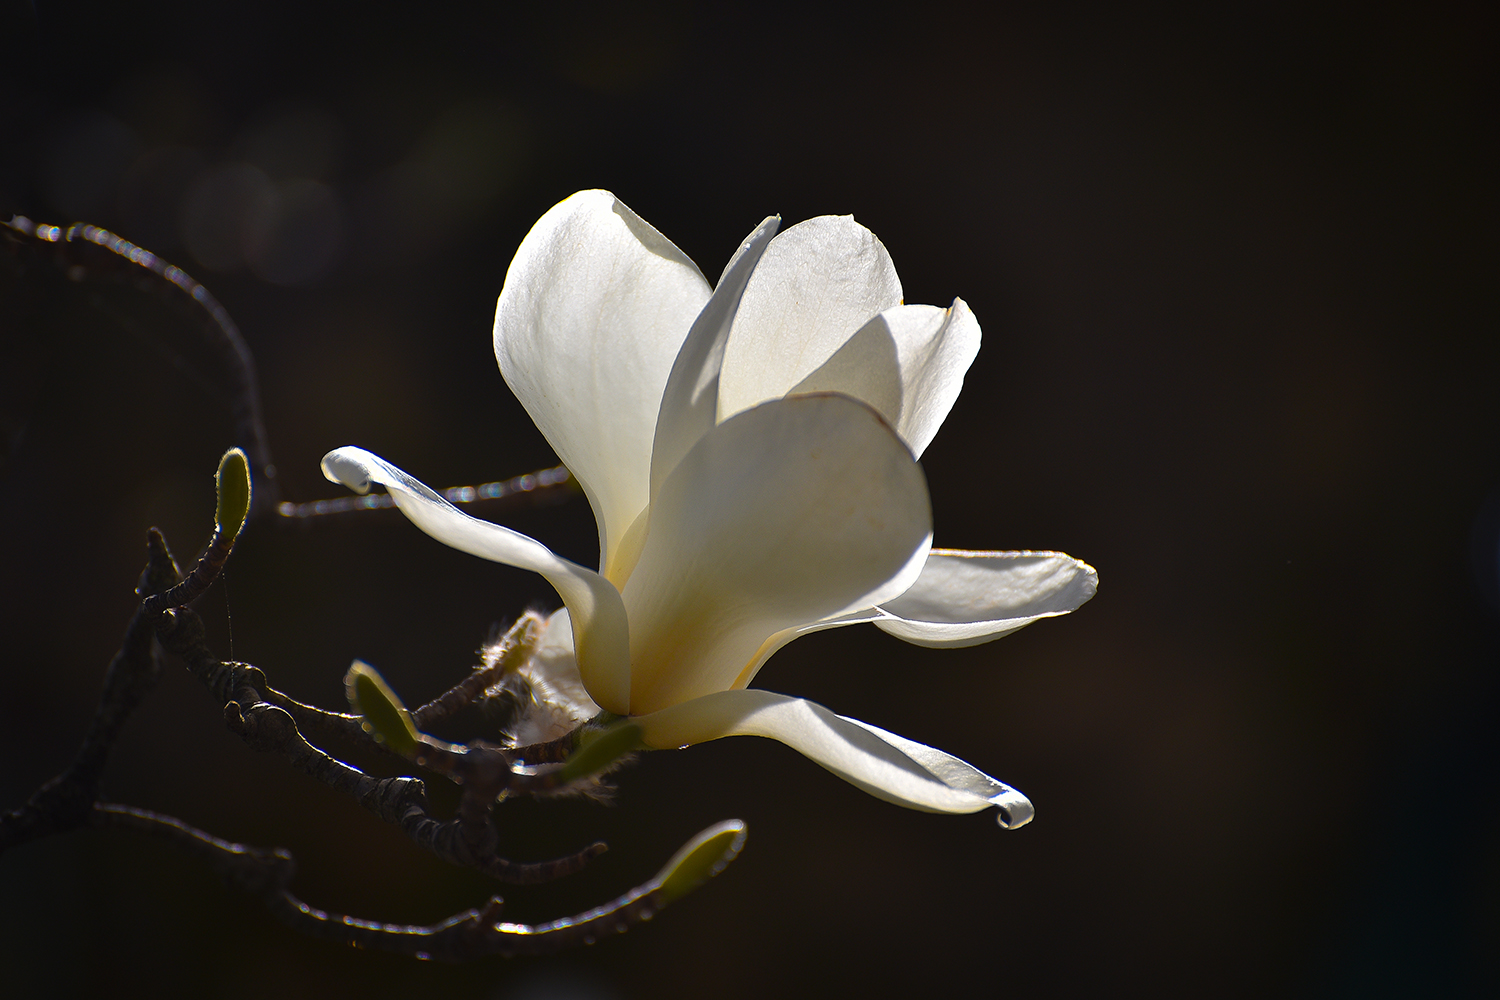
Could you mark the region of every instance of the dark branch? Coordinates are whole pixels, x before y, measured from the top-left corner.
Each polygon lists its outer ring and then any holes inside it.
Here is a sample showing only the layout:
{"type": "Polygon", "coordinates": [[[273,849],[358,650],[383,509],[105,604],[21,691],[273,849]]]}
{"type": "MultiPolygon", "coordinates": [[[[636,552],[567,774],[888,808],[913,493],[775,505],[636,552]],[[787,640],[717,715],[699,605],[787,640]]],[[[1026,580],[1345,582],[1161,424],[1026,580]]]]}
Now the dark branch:
{"type": "Polygon", "coordinates": [[[460,683],[431,702],[413,711],[412,720],[418,730],[426,731],[469,705],[487,689],[497,683],[507,673],[516,670],[521,662],[534,648],[542,622],[540,617],[533,613],[527,613],[518,619],[496,645],[499,651],[487,666],[477,667],[460,683]]]}
{"type": "MultiPolygon", "coordinates": [[[[286,890],[296,868],[290,853],[227,842],[169,816],[100,801],[100,782],[108,755],[128,717],[154,687],[161,673],[158,644],[179,656],[220,703],[227,726],[255,750],[278,753],[296,768],[345,794],[443,859],[509,882],[535,883],[575,872],[607,848],[598,842],[551,862],[519,863],[500,857],[492,808],[507,795],[552,793],[569,787],[557,766],[574,744],[572,736],[516,752],[477,743],[466,747],[423,738],[435,751],[434,769],[463,786],[456,818],[444,822],[431,816],[423,782],[413,777],[375,778],[308,743],[298,725],[322,738],[335,736],[367,748],[378,747],[358,717],[307,706],[270,688],[258,667],[219,660],[206,647],[201,619],[185,606],[207,591],[232,552],[234,536],[217,527],[212,541],[184,580],[161,535],[151,529],[148,562],[136,591],[143,599],[108,670],[94,724],[71,765],[19,807],[0,815],[0,850],[79,826],[126,827],[160,836],[204,859],[233,885],[261,897],[282,920],[317,937],[419,957],[452,960],[553,951],[624,931],[724,867],[743,844],[743,825],[735,821],[706,831],[683,848],[657,877],[602,907],[543,925],[500,922],[501,898],[432,926],[390,924],[331,914],[305,904],[286,890]]],[[[102,278],[136,284],[190,310],[196,330],[217,350],[227,372],[236,439],[250,459],[252,518],[272,510],[294,518],[391,506],[390,497],[364,497],[297,505],[276,503],[275,472],[265,434],[253,360],[234,322],[208,291],[179,269],[103,229],[79,223],[68,227],[37,225],[20,216],[0,225],[0,248],[24,259],[49,259],[75,281],[102,278]]],[[[413,715],[419,728],[445,721],[514,671],[534,646],[539,619],[530,613],[517,622],[492,660],[413,715]]],[[[451,503],[526,500],[548,502],[578,494],[577,483],[562,465],[507,481],[444,491],[451,503]]]]}
{"type": "MultiPolygon", "coordinates": [[[[502,899],[495,895],[482,909],[472,909],[430,926],[378,922],[332,913],[308,905],[286,889],[295,872],[295,859],[284,849],[265,850],[223,840],[168,816],[126,806],[98,803],[89,818],[94,826],[131,828],[163,838],[205,861],[232,886],[260,897],[279,918],[299,931],[340,943],[427,959],[462,961],[490,955],[510,956],[553,952],[623,932],[653,916],[674,897],[666,883],[668,870],[603,906],[567,918],[536,925],[501,922],[502,899]]],[[[738,840],[725,853],[719,868],[738,852],[738,840]]]]}
{"type": "MultiPolygon", "coordinates": [[[[304,740],[290,711],[262,698],[260,691],[267,687],[262,671],[248,664],[219,661],[206,647],[202,622],[192,610],[179,608],[164,613],[158,633],[164,648],[180,658],[222,705],[227,726],[255,750],[277,753],[303,773],[355,799],[384,820],[398,825],[409,837],[449,863],[473,868],[507,883],[535,883],[575,872],[607,848],[597,842],[567,856],[540,862],[517,862],[500,856],[490,808],[503,789],[550,791],[557,787],[557,780],[512,776],[509,760],[496,750],[493,760],[484,753],[472,754],[471,763],[488,762],[482,774],[475,770],[455,777],[466,782],[461,803],[468,800],[458,819],[443,821],[431,816],[421,780],[413,778],[376,779],[334,758],[304,740]]],[[[368,746],[378,746],[361,730],[355,739],[368,746]]],[[[320,713],[325,722],[338,718],[331,713],[320,713]]]]}
{"type": "Polygon", "coordinates": [[[228,396],[236,443],[248,453],[254,479],[255,504],[251,516],[258,517],[275,508],[278,490],[262,413],[254,360],[238,328],[225,309],[208,290],[176,266],[100,227],[78,223],[66,227],[34,223],[23,216],[15,216],[7,223],[0,223],[11,241],[35,256],[49,257],[74,280],[99,279],[141,285],[186,312],[200,336],[217,352],[228,379],[228,396]]]}
{"type": "MultiPolygon", "coordinates": [[[[83,825],[96,798],[107,757],[127,718],[156,685],[161,669],[154,644],[155,618],[141,606],[132,617],[121,646],[110,663],[93,724],[70,767],[41,787],[23,806],[0,814],[0,850],[83,825]]],[[[153,529],[148,535],[148,561],[136,590],[149,598],[178,582],[178,568],[161,535],[153,529]]]]}

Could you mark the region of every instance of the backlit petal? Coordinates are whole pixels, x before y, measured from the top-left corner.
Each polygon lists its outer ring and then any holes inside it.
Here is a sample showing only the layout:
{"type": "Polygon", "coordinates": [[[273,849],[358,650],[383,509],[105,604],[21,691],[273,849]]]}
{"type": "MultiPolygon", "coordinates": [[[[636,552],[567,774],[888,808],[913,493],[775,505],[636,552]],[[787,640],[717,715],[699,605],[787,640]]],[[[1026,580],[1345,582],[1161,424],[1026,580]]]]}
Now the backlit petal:
{"type": "Polygon", "coordinates": [[[584,191],[570,197],[546,213],[524,239],[508,271],[496,312],[493,344],[502,375],[558,455],[578,479],[593,507],[600,530],[601,566],[608,576],[611,551],[648,502],[653,431],[668,373],[691,324],[709,298],[710,288],[696,266],[676,247],[606,191],[584,191]]]}
{"type": "Polygon", "coordinates": [[[631,619],[632,713],[642,713],[730,686],[767,638],[784,629],[879,603],[906,591],[921,570],[930,541],[930,507],[923,473],[887,424],[870,407],[841,395],[817,395],[775,400],[732,418],[705,435],[665,481],[650,507],[651,524],[644,549],[623,593],[631,619]]]}
{"type": "Polygon", "coordinates": [[[366,450],[347,446],[329,453],[321,462],[325,477],[363,494],[375,483],[386,486],[401,511],[420,529],[449,546],[492,561],[540,573],[558,592],[570,613],[579,669],[590,696],[601,706],[620,715],[627,711],[629,683],[629,631],[623,602],[617,589],[599,574],[556,555],[536,540],[491,522],[480,520],[460,511],[420,481],[366,450]]]}
{"type": "Polygon", "coordinates": [[[651,461],[652,494],[692,446],[717,423],[719,374],[726,342],[747,282],[781,222],[777,215],[766,219],[746,239],[727,266],[706,307],[699,313],[674,363],[662,398],[651,461]]]}
{"type": "Polygon", "coordinates": [[[815,703],[761,690],[739,690],[718,692],[634,719],[648,745],[662,749],[683,746],[735,735],[751,735],[777,739],[872,795],[908,807],[932,812],[971,813],[993,805],[1000,808],[1000,824],[1011,828],[1025,824],[1032,818],[1032,806],[1021,793],[952,756],[859,721],[842,717],[815,703]]]}
{"type": "Polygon", "coordinates": [[[958,298],[948,310],[922,305],[905,305],[886,310],[869,321],[825,362],[796,385],[792,392],[838,391],[866,401],[884,415],[919,458],[947,416],[962,389],[964,376],[979,350],[981,336],[979,326],[968,306],[958,298]]]}
{"type": "Polygon", "coordinates": [[[770,242],[745,290],[725,350],[719,386],[719,420],[762,402],[783,396],[826,361],[873,316],[902,302],[901,286],[888,252],[875,235],[848,216],[822,216],[790,227],[770,242]]]}
{"type": "Polygon", "coordinates": [[[1091,598],[1097,589],[1097,572],[1089,565],[1059,552],[979,552],[934,549],[917,580],[907,592],[878,606],[886,616],[876,621],[878,627],[909,642],[927,646],[968,646],[995,639],[1042,618],[1070,613],[1091,598]]]}

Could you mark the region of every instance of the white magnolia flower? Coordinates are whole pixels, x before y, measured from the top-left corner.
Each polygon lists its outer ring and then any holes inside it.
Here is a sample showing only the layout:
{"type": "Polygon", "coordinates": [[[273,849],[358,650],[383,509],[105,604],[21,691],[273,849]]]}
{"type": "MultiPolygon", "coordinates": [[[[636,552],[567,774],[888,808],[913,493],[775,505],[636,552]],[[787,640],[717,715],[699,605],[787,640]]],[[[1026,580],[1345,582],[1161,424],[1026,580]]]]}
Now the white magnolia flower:
{"type": "Polygon", "coordinates": [[[360,448],[341,448],[323,459],[326,476],[362,492],[380,482],[412,521],[440,541],[478,556],[538,572],[556,588],[567,608],[552,618],[533,668],[557,690],[572,690],[579,720],[600,708],[635,721],[647,746],[669,749],[737,734],[777,738],[873,795],[916,809],[961,813],[998,805],[1001,825],[1015,827],[1031,819],[1032,805],[1019,792],[951,756],[800,699],[747,688],[768,656],[801,633],[866,621],[920,646],[961,646],[983,642],[1082,605],[1096,590],[1095,570],[1061,553],[932,550],[930,503],[918,458],[952,407],[980,342],[979,324],[961,299],[947,309],[903,304],[900,284],[885,246],[850,217],[816,217],[774,236],[780,220],[770,217],[746,239],[713,289],[681,251],[607,192],[587,190],[550,209],[521,243],[498,301],[493,343],[503,377],[585,491],[597,518],[602,568],[596,573],[507,528],[469,517],[409,475],[360,448]]]}

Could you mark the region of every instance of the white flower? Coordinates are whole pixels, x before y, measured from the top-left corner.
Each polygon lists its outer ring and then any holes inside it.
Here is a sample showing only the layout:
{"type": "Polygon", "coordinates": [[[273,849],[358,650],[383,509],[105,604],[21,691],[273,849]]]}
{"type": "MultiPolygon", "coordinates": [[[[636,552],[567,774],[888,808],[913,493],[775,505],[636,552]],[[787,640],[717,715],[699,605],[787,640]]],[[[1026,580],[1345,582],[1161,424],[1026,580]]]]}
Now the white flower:
{"type": "Polygon", "coordinates": [[[983,642],[1079,606],[1096,591],[1094,569],[1061,553],[933,550],[926,479],[916,461],[952,407],[980,341],[979,325],[961,299],[947,309],[907,305],[884,245],[849,217],[816,217],[774,236],[780,220],[770,217],[745,240],[714,289],[681,251],[607,192],[587,190],[553,207],[521,242],[498,302],[493,342],[502,375],[585,491],[597,518],[602,566],[598,573],[559,557],[531,538],[462,513],[407,474],[360,448],[341,448],[323,459],[326,476],[362,492],[383,483],[409,518],[436,539],[476,555],[543,574],[567,605],[549,624],[543,671],[577,674],[593,703],[637,722],[647,745],[666,749],[744,733],[778,739],[872,794],[911,808],[966,813],[997,805],[1002,825],[1019,827],[1033,815],[1025,796],[953,757],[802,700],[746,687],[769,655],[800,633],[865,621],[918,645],[959,646],[983,642]]]}

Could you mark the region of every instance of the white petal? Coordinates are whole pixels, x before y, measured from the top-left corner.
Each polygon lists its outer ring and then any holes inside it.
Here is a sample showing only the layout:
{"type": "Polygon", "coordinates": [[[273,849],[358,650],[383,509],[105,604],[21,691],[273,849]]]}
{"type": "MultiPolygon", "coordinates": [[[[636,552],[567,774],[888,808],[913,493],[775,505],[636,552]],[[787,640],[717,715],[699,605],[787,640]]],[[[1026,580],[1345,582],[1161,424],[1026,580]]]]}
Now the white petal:
{"type": "Polygon", "coordinates": [[[524,746],[558,739],[599,714],[600,708],[587,693],[578,667],[569,612],[565,607],[555,612],[543,625],[537,645],[518,670],[530,687],[531,699],[508,730],[514,746],[524,746]]]}
{"type": "Polygon", "coordinates": [[[779,216],[770,216],[750,234],[728,264],[706,307],[699,313],[675,361],[662,397],[660,414],[656,423],[651,472],[652,495],[691,447],[717,423],[719,374],[726,342],[748,280],[780,224],[779,216]]]}
{"type": "Polygon", "coordinates": [[[734,735],[752,735],[777,739],[872,795],[911,808],[934,812],[973,813],[992,805],[999,807],[1001,825],[1012,828],[1029,823],[1034,810],[1023,794],[950,755],[859,721],[842,717],[815,703],[759,690],[722,691],[634,719],[648,745],[664,750],[734,735]]]}
{"type": "Polygon", "coordinates": [[[1098,573],[1089,565],[1059,552],[980,552],[934,549],[915,584],[903,595],[878,606],[885,616],[875,622],[878,627],[909,642],[926,646],[967,646],[993,640],[1042,618],[1070,613],[1095,595],[1098,573]]]}
{"type": "Polygon", "coordinates": [[[1063,554],[1047,552],[975,552],[934,549],[913,589],[880,607],[872,607],[784,630],[768,638],[733,684],[734,689],[746,687],[770,656],[795,638],[815,631],[870,622],[900,637],[920,645],[962,647],[996,639],[1041,618],[1068,613],[1092,597],[1097,585],[1097,575],[1091,566],[1063,554]],[[889,612],[893,607],[910,615],[928,616],[931,620],[903,618],[889,612]]]}
{"type": "Polygon", "coordinates": [[[866,607],[830,618],[799,625],[779,631],[765,640],[747,663],[730,687],[736,689],[747,687],[764,664],[774,653],[794,639],[813,632],[856,624],[873,623],[887,616],[877,608],[866,607]]]}
{"type": "Polygon", "coordinates": [[[711,293],[698,268],[676,247],[607,192],[585,191],[568,198],[543,216],[524,239],[510,267],[496,309],[494,348],[502,375],[558,455],[579,480],[594,509],[600,530],[601,566],[609,576],[612,550],[649,500],[651,450],[655,424],[668,374],[692,323],[711,293]]]}
{"type": "Polygon", "coordinates": [[[875,315],[901,303],[901,286],[888,253],[875,235],[849,217],[822,216],[793,226],[772,240],[745,289],[724,354],[719,387],[719,420],[764,401],[781,397],[830,358],[856,332],[875,315]]]}
{"type": "Polygon", "coordinates": [[[730,686],[768,637],[784,629],[876,604],[905,592],[920,572],[930,541],[930,508],[923,473],[886,423],[868,406],[843,396],[823,395],[776,400],[741,414],[713,429],[684,457],[653,500],[646,545],[623,593],[631,622],[631,711],[639,714],[730,686]]]}
{"type": "Polygon", "coordinates": [[[629,631],[624,605],[616,588],[600,575],[558,556],[537,541],[502,526],[464,514],[424,484],[365,449],[343,447],[327,454],[321,464],[326,478],[364,494],[374,482],[386,486],[400,509],[417,527],[447,545],[476,556],[541,574],[558,592],[570,612],[579,670],[593,700],[610,711],[622,715],[628,708],[629,676],[629,631]]]}
{"type": "Polygon", "coordinates": [[[799,382],[791,392],[838,391],[866,401],[882,413],[919,458],[949,413],[962,388],[964,376],[979,350],[981,334],[977,321],[963,300],[957,298],[950,309],[908,304],[886,310],[868,322],[826,362],[799,382]]]}

